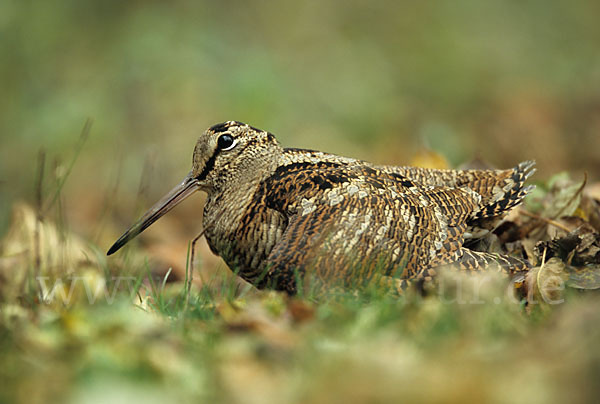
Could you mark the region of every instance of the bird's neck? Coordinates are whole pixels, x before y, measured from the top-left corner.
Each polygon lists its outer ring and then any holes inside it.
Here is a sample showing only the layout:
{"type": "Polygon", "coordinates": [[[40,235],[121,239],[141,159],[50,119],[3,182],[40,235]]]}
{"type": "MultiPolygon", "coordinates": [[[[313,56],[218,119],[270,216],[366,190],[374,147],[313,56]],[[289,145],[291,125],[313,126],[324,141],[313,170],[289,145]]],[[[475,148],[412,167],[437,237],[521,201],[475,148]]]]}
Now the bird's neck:
{"type": "Polygon", "coordinates": [[[240,220],[246,213],[250,204],[252,204],[256,194],[262,182],[274,173],[279,163],[279,152],[277,155],[273,155],[268,158],[260,158],[261,165],[231,172],[226,182],[218,186],[207,191],[208,196],[204,210],[204,222],[208,227],[214,226],[213,233],[217,234],[222,233],[226,233],[230,230],[236,228],[240,220]]]}
{"type": "Polygon", "coordinates": [[[323,163],[345,165],[359,163],[360,161],[355,159],[313,150],[290,148],[285,148],[280,156],[278,166],[282,167],[284,166],[296,164],[316,164],[323,163]]]}

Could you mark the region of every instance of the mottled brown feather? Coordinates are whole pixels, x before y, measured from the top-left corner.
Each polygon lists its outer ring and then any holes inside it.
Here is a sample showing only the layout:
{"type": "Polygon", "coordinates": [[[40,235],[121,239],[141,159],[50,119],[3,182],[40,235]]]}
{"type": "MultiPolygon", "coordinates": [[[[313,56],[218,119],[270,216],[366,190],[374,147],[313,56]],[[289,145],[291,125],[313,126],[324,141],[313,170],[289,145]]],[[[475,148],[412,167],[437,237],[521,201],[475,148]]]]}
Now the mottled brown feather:
{"type": "MultiPolygon", "coordinates": [[[[310,150],[282,148],[272,134],[235,121],[214,125],[201,135],[194,150],[193,167],[183,186],[195,186],[208,194],[203,213],[204,233],[212,251],[222,257],[231,269],[244,279],[261,288],[268,287],[295,294],[304,281],[328,285],[339,281],[350,287],[382,276],[398,280],[403,287],[412,280],[429,279],[439,266],[452,265],[459,270],[476,271],[493,266],[509,274],[525,270],[528,264],[522,260],[472,251],[464,247],[465,238],[476,237],[497,226],[506,212],[520,203],[529,189],[523,183],[533,171],[533,163],[525,162],[510,170],[434,170],[411,167],[376,166],[363,161],[310,150]]],[[[111,254],[149,225],[142,220],[122,236],[111,249],[111,254]]],[[[148,221],[158,217],[150,215],[148,221]]]]}

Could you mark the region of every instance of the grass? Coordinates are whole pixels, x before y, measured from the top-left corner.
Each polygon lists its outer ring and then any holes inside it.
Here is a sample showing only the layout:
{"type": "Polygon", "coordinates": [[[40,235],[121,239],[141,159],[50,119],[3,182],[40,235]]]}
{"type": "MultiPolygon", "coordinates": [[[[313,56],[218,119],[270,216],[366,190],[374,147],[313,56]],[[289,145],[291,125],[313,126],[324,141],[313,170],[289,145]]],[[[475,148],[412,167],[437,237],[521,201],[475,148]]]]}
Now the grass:
{"type": "MultiPolygon", "coordinates": [[[[399,298],[372,288],[357,292],[337,292],[317,300],[307,297],[290,298],[279,293],[243,287],[222,269],[201,285],[188,289],[188,280],[169,282],[169,274],[156,278],[146,260],[136,265],[132,251],[124,258],[130,272],[117,272],[113,264],[92,265],[75,272],[76,276],[50,272],[46,290],[56,287],[54,295],[41,302],[36,289],[28,288],[16,299],[4,297],[0,306],[0,354],[4,361],[0,373],[0,402],[68,402],[87,403],[112,401],[177,402],[396,402],[400,400],[424,402],[534,402],[589,401],[596,397],[600,354],[598,347],[600,313],[597,294],[568,291],[563,295],[567,302],[555,307],[542,302],[525,310],[523,303],[509,299],[506,280],[489,274],[481,277],[457,277],[450,273],[440,276],[439,286],[430,288],[424,296],[413,292],[399,298]]],[[[2,289],[19,287],[8,279],[2,289]]],[[[42,234],[41,243],[49,238],[42,234]]]]}
{"type": "MultiPolygon", "coordinates": [[[[513,248],[534,251],[535,241],[549,239],[583,221],[600,230],[599,206],[579,190],[597,185],[600,162],[598,128],[598,4],[590,1],[506,3],[461,2],[418,5],[391,1],[369,4],[354,1],[269,3],[175,2],[132,2],[127,5],[70,0],[57,2],[0,2],[0,46],[7,61],[0,66],[4,79],[0,112],[0,216],[0,403],[189,402],[232,403],[431,402],[595,402],[600,394],[599,304],[597,292],[572,289],[548,291],[529,306],[507,299],[505,279],[446,277],[425,296],[413,293],[397,298],[370,288],[357,293],[338,290],[316,300],[308,296],[290,298],[243,284],[199,246],[193,279],[189,266],[176,266],[186,258],[185,245],[197,229],[180,219],[173,228],[166,216],[152,232],[129,246],[115,258],[106,259],[105,248],[138,207],[145,206],[189,168],[190,150],[199,131],[219,121],[238,119],[275,133],[284,146],[314,148],[388,164],[416,163],[441,151],[455,165],[476,155],[503,168],[522,160],[538,160],[537,188],[527,200],[528,216],[515,219],[534,225],[531,238],[513,248]],[[96,118],[91,133],[88,121],[77,142],[78,129],[89,114],[96,118]],[[538,180],[555,174],[558,166],[573,174],[559,174],[549,181],[538,180]],[[52,296],[40,294],[40,275],[52,296]]],[[[566,273],[545,259],[535,274],[537,288],[566,273]]],[[[171,212],[178,219],[198,213],[192,202],[171,212]]],[[[582,275],[580,284],[594,283],[582,275]]]]}
{"type": "Polygon", "coordinates": [[[3,360],[1,402],[105,402],[113,397],[153,401],[198,402],[394,402],[400,399],[424,402],[448,402],[470,400],[497,402],[559,402],[575,393],[576,403],[594,399],[595,379],[600,364],[598,296],[568,292],[567,302],[556,308],[543,307],[528,316],[522,306],[505,298],[506,284],[502,279],[486,278],[483,288],[472,288],[478,278],[447,278],[449,286],[422,298],[414,294],[399,299],[382,293],[342,294],[317,302],[300,298],[290,299],[278,293],[247,290],[243,293],[232,293],[237,287],[222,278],[220,288],[208,285],[186,297],[185,283],[159,283],[142,274],[134,283],[141,287],[133,300],[127,290],[119,291],[114,301],[99,299],[92,305],[82,293],[66,306],[58,300],[29,307],[3,302],[0,326],[0,350],[3,360]]]}

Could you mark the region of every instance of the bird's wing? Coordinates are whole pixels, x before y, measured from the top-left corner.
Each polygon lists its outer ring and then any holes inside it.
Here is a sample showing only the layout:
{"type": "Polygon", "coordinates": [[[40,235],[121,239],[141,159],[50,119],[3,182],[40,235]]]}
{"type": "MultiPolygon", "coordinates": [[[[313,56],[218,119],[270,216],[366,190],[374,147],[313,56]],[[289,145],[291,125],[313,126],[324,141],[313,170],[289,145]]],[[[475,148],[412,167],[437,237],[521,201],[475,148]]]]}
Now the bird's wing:
{"type": "Polygon", "coordinates": [[[456,189],[440,187],[424,187],[407,179],[401,180],[382,171],[368,166],[357,165],[350,167],[306,167],[279,172],[274,180],[265,184],[266,200],[270,207],[279,210],[288,217],[288,226],[266,260],[270,278],[287,277],[282,283],[294,284],[297,275],[313,274],[320,279],[369,279],[376,271],[390,272],[399,271],[398,275],[406,279],[419,276],[427,267],[453,261],[462,244],[466,221],[479,208],[480,196],[468,189],[456,189]]]}
{"type": "Polygon", "coordinates": [[[504,170],[443,170],[422,168],[418,167],[382,166],[378,168],[391,175],[400,175],[425,185],[458,188],[466,187],[481,195],[481,207],[470,221],[475,221],[479,219],[501,216],[520,203],[527,194],[535,186],[525,186],[525,182],[535,171],[535,161],[525,161],[510,169],[504,170]]]}

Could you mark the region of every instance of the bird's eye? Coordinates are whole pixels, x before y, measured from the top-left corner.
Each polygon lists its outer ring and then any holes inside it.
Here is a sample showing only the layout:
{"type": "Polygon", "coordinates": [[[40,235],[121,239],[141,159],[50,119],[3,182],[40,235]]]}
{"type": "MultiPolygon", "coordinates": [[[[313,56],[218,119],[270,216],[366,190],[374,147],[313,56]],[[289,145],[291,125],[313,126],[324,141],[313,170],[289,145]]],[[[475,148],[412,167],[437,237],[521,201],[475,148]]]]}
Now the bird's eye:
{"type": "Polygon", "coordinates": [[[237,143],[234,138],[230,135],[228,134],[224,134],[219,137],[217,143],[218,143],[218,147],[220,150],[227,151],[233,149],[237,143]]]}

